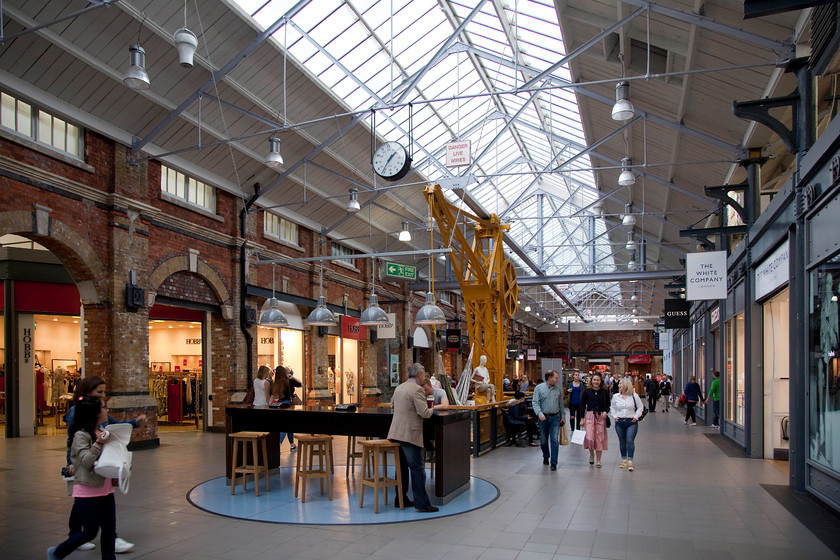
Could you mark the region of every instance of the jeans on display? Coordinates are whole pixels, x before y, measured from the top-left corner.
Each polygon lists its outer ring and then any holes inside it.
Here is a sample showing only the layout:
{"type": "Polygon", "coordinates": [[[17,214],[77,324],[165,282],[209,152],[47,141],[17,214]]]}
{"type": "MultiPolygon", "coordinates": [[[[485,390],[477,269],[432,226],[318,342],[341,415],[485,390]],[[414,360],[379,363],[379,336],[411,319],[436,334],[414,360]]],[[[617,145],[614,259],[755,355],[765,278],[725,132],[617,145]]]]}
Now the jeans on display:
{"type": "Polygon", "coordinates": [[[101,529],[100,545],[101,549],[101,557],[106,560],[115,559],[114,542],[116,537],[115,530],[115,504],[114,493],[104,496],[85,498],[75,498],[71,517],[74,511],[82,528],[73,534],[56,548],[55,553],[59,558],[65,558],[83,544],[93,540],[101,529]]]}
{"type": "Polygon", "coordinates": [[[697,404],[697,402],[687,401],[686,405],[687,407],[685,421],[686,419],[686,423],[690,418],[693,423],[696,423],[696,418],[695,407],[697,404]]]}
{"type": "Polygon", "coordinates": [[[558,461],[559,447],[559,438],[560,422],[563,417],[559,414],[553,415],[545,415],[545,420],[539,421],[540,435],[540,444],[544,459],[550,459],[551,465],[556,465],[558,461]],[[549,436],[550,438],[550,447],[549,444],[549,436]]]}
{"type": "Polygon", "coordinates": [[[719,423],[720,404],[720,400],[714,400],[713,398],[713,424],[717,426],[719,423]]]}
{"type": "MultiPolygon", "coordinates": [[[[423,453],[423,448],[406,442],[398,442],[400,445],[400,454],[402,485],[402,491],[405,497],[408,484],[409,472],[414,504],[414,508],[421,509],[427,508],[432,505],[425,490],[425,467],[423,453]]],[[[394,504],[398,507],[400,502],[395,498],[394,504]]]]}
{"type": "Polygon", "coordinates": [[[635,422],[631,419],[621,418],[616,420],[615,429],[619,439],[620,451],[622,459],[628,459],[632,460],[634,456],[635,446],[634,441],[638,431],[638,422],[635,422]]]}

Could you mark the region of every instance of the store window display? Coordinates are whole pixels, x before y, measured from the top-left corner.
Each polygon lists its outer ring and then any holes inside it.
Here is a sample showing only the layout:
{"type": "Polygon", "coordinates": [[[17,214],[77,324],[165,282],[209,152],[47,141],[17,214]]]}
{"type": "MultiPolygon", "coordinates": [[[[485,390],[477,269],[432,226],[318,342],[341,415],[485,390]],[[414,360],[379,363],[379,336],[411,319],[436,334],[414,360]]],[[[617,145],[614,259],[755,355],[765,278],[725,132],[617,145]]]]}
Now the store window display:
{"type": "Polygon", "coordinates": [[[811,399],[809,405],[809,441],[810,459],[835,471],[840,471],[840,306],[837,301],[840,296],[840,257],[837,257],[820,266],[811,276],[810,312],[811,336],[810,372],[809,381],[811,399]]]}

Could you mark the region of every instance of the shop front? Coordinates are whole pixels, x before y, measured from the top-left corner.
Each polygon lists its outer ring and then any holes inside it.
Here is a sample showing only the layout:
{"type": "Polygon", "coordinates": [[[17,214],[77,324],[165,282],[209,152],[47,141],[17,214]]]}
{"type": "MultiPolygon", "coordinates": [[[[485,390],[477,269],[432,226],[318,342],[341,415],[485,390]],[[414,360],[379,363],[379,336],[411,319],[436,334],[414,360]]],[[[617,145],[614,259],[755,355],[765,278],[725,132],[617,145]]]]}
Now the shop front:
{"type": "Polygon", "coordinates": [[[295,389],[295,395],[305,402],[306,396],[306,377],[304,373],[304,323],[297,306],[291,303],[280,301],[278,305],[289,323],[286,327],[279,328],[259,326],[257,335],[258,359],[258,366],[264,365],[274,370],[281,365],[302,384],[300,388],[295,389]]]}
{"type": "Polygon", "coordinates": [[[359,324],[359,319],[342,315],[340,319],[340,336],[332,335],[327,335],[327,354],[328,358],[327,383],[328,390],[333,393],[335,404],[358,404],[360,400],[360,381],[362,372],[360,366],[360,358],[361,342],[366,340],[367,328],[359,324]]]}

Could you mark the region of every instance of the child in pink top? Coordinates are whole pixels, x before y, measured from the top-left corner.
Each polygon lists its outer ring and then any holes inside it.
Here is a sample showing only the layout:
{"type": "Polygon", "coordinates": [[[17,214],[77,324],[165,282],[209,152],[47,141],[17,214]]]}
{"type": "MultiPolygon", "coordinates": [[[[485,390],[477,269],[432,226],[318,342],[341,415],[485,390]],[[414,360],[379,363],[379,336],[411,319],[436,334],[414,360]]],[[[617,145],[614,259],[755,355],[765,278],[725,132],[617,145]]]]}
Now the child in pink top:
{"type": "Polygon", "coordinates": [[[83,544],[92,540],[101,528],[101,556],[103,560],[115,560],[114,546],[116,521],[115,516],[115,502],[111,479],[107,479],[94,472],[94,464],[100,457],[103,446],[107,445],[108,434],[97,427],[107,421],[108,410],[101,398],[93,396],[80,396],[75,404],[75,412],[70,431],[72,440],[71,451],[71,460],[74,466],[75,480],[73,489],[74,509],[82,517],[82,530],[72,535],[58,546],[47,548],[47,560],[63,559],[83,544]]]}

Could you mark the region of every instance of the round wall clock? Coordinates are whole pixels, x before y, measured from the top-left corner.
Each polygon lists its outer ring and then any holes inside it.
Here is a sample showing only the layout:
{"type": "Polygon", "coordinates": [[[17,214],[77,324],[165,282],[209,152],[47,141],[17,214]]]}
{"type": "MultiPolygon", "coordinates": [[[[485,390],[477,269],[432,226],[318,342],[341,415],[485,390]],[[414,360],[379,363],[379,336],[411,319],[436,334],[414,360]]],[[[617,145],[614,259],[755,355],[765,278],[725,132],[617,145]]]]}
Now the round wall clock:
{"type": "Polygon", "coordinates": [[[377,148],[374,154],[372,163],[374,172],[385,179],[391,181],[395,181],[401,179],[408,173],[411,163],[411,159],[405,147],[398,142],[390,141],[382,144],[377,148]]]}

